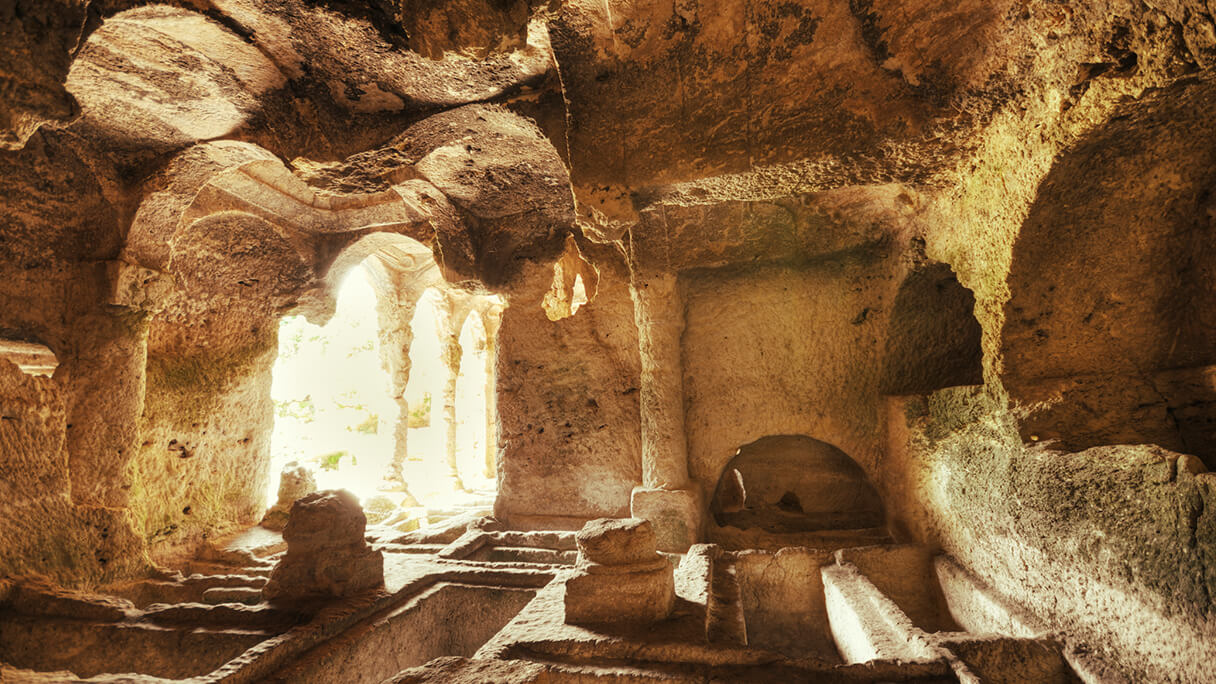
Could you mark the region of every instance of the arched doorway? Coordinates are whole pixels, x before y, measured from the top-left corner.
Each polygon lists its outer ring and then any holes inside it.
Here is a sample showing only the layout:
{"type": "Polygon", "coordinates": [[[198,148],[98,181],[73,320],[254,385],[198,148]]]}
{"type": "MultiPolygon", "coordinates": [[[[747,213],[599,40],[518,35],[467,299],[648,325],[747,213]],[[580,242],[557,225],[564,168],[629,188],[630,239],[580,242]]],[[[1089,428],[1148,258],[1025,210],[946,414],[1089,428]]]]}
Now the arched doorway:
{"type": "Polygon", "coordinates": [[[275,426],[272,438],[272,473],[278,473],[287,462],[296,461],[313,472],[320,489],[347,489],[364,500],[376,494],[393,456],[393,428],[400,414],[381,362],[379,331],[376,313],[376,294],[366,268],[362,265],[351,270],[338,288],[336,311],[325,325],[312,324],[302,316],[287,316],[280,320],[279,355],[275,365],[271,394],[275,404],[275,426]]]}
{"type": "Polygon", "coordinates": [[[446,283],[428,249],[412,241],[376,240],[344,254],[335,265],[330,288],[337,293],[332,318],[322,326],[293,315],[280,320],[280,355],[275,367],[272,395],[277,413],[272,445],[274,474],[293,461],[313,472],[319,489],[344,488],[360,497],[370,523],[384,522],[406,529],[427,524],[464,508],[481,506],[488,513],[493,503],[493,472],[486,469],[487,453],[494,452],[493,379],[493,331],[487,332],[486,313],[502,310],[500,297],[459,288],[446,283]]]}

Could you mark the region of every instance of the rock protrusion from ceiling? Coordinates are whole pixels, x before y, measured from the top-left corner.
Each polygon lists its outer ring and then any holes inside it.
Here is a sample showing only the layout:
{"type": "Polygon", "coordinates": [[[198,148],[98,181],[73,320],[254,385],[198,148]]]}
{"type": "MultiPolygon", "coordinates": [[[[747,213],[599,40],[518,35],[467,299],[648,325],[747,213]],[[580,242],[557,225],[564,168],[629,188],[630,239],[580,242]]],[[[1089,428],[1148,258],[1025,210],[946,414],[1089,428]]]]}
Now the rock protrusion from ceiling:
{"type": "Polygon", "coordinates": [[[550,321],[560,320],[575,315],[580,307],[594,300],[597,291],[599,280],[598,271],[583,255],[573,234],[567,236],[564,250],[554,265],[554,281],[545,297],[542,304],[550,321]]]}
{"type": "Polygon", "coordinates": [[[378,0],[377,4],[385,10],[406,33],[410,49],[426,57],[439,60],[452,53],[476,59],[483,59],[495,53],[508,52],[526,44],[528,23],[533,5],[543,4],[538,0],[378,0]]]}
{"type": "Polygon", "coordinates": [[[416,172],[443,193],[459,211],[464,220],[478,279],[492,288],[507,287],[518,275],[522,261],[550,262],[559,255],[575,222],[568,170],[553,145],[531,121],[500,107],[491,105],[472,105],[446,111],[421,121],[396,138],[390,145],[414,161],[416,172]]]}
{"type": "Polygon", "coordinates": [[[87,0],[17,0],[0,6],[0,42],[5,48],[0,54],[0,91],[5,94],[0,100],[0,150],[20,150],[32,134],[45,124],[62,124],[74,119],[79,113],[79,106],[64,85],[76,48],[83,35],[87,14],[87,0]]]}
{"type": "Polygon", "coordinates": [[[558,255],[574,220],[565,168],[553,147],[532,124],[502,109],[477,105],[434,116],[409,129],[387,146],[337,164],[299,161],[295,172],[267,151],[249,143],[221,141],[195,146],[177,157],[148,184],[129,233],[125,261],[172,274],[191,295],[186,303],[197,311],[207,297],[224,296],[256,302],[273,312],[294,304],[302,293],[336,278],[330,271],[343,252],[371,234],[397,234],[431,247],[444,275],[451,281],[474,280],[495,287],[507,285],[522,259],[544,259],[558,255]]]}
{"type": "MultiPolygon", "coordinates": [[[[478,60],[459,55],[432,60],[407,48],[408,38],[383,12],[367,7],[260,0],[215,0],[207,14],[176,6],[153,3],[109,15],[83,43],[78,57],[63,48],[46,60],[48,67],[62,62],[62,77],[17,64],[8,74],[0,65],[0,77],[16,83],[15,88],[29,90],[27,81],[54,80],[26,105],[14,98],[9,147],[20,147],[42,121],[66,122],[83,113],[72,128],[103,144],[104,154],[135,170],[154,163],[157,157],[197,142],[235,137],[254,141],[287,158],[299,154],[332,159],[370,148],[411,122],[439,111],[472,103],[533,96],[552,85],[553,58],[544,24],[532,20],[525,1],[521,17],[513,8],[506,23],[480,16],[485,40],[498,30],[506,33],[478,60]],[[63,103],[43,101],[61,91],[63,103]]],[[[45,29],[16,22],[14,42],[45,29]]],[[[108,14],[136,3],[120,2],[98,7],[97,14],[108,14]]],[[[438,14],[455,9],[436,6],[438,14]]]]}
{"type": "Polygon", "coordinates": [[[112,154],[141,159],[150,154],[162,154],[196,142],[235,135],[262,115],[265,95],[286,85],[286,76],[261,51],[221,24],[196,12],[162,5],[148,5],[112,16],[88,38],[68,75],[65,85],[80,103],[83,118],[75,127],[97,142],[113,148],[112,154]]]}
{"type": "Polygon", "coordinates": [[[516,0],[508,3],[488,3],[483,0],[463,0],[458,3],[378,0],[377,4],[408,22],[419,22],[412,35],[363,3],[327,3],[322,5],[296,0],[215,0],[216,6],[236,23],[293,78],[305,78],[321,86],[337,104],[352,112],[367,113],[383,111],[426,111],[493,99],[543,80],[551,68],[552,58],[542,27],[530,28],[528,13],[519,14],[516,0]],[[428,32],[425,4],[432,20],[449,13],[474,20],[443,34],[428,32]],[[462,51],[466,45],[484,59],[470,59],[460,56],[447,59],[431,59],[410,48],[416,40],[424,50],[462,51]],[[496,5],[494,11],[478,15],[473,13],[479,5],[496,5]],[[484,51],[473,44],[486,42],[484,51]],[[501,34],[507,40],[495,40],[495,34],[501,34]]]}

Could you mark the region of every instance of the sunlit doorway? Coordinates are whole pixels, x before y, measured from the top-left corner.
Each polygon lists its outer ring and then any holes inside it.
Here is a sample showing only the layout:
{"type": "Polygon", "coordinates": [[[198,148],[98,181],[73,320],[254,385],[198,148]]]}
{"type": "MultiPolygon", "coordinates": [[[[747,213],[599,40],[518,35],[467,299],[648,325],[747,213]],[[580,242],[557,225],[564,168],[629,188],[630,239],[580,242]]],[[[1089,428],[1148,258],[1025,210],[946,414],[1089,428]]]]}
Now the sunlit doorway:
{"type": "Polygon", "coordinates": [[[371,524],[387,524],[403,530],[415,529],[469,511],[489,512],[493,503],[496,428],[493,395],[494,324],[503,307],[500,297],[458,289],[444,282],[428,252],[391,247],[374,253],[349,270],[336,289],[335,314],[323,325],[312,324],[299,315],[281,319],[279,352],[271,392],[277,418],[272,439],[272,502],[277,499],[279,474],[285,466],[304,467],[313,475],[318,489],[346,489],[359,497],[371,524]]]}

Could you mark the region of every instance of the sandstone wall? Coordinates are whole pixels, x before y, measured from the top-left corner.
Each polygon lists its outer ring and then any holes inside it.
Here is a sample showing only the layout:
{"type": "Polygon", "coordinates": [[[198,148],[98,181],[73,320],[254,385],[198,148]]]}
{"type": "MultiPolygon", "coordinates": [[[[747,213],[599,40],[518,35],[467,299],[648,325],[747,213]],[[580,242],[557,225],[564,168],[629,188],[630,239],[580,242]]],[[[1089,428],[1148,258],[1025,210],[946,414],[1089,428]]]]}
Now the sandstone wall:
{"type": "Polygon", "coordinates": [[[497,368],[499,428],[499,491],[495,513],[513,525],[526,527],[550,525],[578,530],[588,518],[629,516],[630,491],[641,482],[641,434],[638,407],[639,358],[637,337],[623,256],[611,248],[590,246],[583,252],[600,273],[598,294],[572,317],[550,322],[540,304],[554,276],[551,268],[533,265],[523,278],[524,285],[511,293],[499,333],[497,368]]]}
{"type": "Polygon", "coordinates": [[[0,425],[0,522],[0,575],[46,574],[62,581],[95,580],[128,572],[139,566],[138,555],[142,547],[127,515],[120,510],[75,505],[71,497],[71,485],[65,441],[66,425],[65,389],[61,380],[27,375],[7,360],[0,362],[0,405],[4,409],[0,425]]]}
{"type": "Polygon", "coordinates": [[[134,462],[136,476],[131,505],[141,531],[156,556],[191,548],[208,534],[223,533],[237,525],[255,523],[263,511],[269,476],[270,440],[274,417],[270,391],[272,366],[277,355],[277,323],[258,319],[243,324],[250,335],[233,349],[217,345],[200,348],[181,344],[180,335],[201,334],[157,321],[153,325],[147,368],[146,394],[140,424],[141,441],[134,462]]]}
{"type": "Polygon", "coordinates": [[[890,500],[918,537],[943,548],[1004,595],[1062,632],[1071,648],[1099,656],[1139,681],[1205,681],[1216,653],[1216,628],[1211,599],[1216,588],[1216,514],[1216,475],[1204,471],[1198,460],[1149,445],[1097,447],[1077,453],[1023,447],[1012,416],[978,388],[955,388],[924,397],[890,400],[891,441],[887,464],[892,476],[901,478],[904,495],[890,500]]]}
{"type": "Polygon", "coordinates": [[[710,500],[723,468],[740,447],[769,435],[805,435],[839,447],[873,475],[881,452],[880,415],[877,399],[880,366],[876,362],[890,309],[886,263],[871,254],[817,265],[695,271],[681,277],[687,314],[682,346],[684,366],[690,475],[710,500]]]}
{"type": "Polygon", "coordinates": [[[1158,33],[1168,19],[1158,14],[1120,30],[1100,51],[1103,66],[1078,81],[1060,71],[1035,82],[1020,107],[995,116],[958,186],[935,199],[924,216],[929,256],[950,263],[962,284],[975,293],[975,315],[982,328],[985,384],[889,401],[886,489],[903,533],[941,547],[1015,602],[1038,614],[1079,651],[1092,651],[1139,681],[1204,681],[1213,653],[1211,478],[1204,470],[1211,390],[1207,343],[1194,343],[1193,328],[1208,316],[1208,249],[1191,241],[1208,230],[1206,199],[1212,186],[1210,148],[1191,144],[1211,128],[1209,85],[1174,80],[1186,61],[1204,53],[1178,49],[1184,31],[1158,33]]]}
{"type": "Polygon", "coordinates": [[[130,462],[138,437],[138,416],[142,406],[143,362],[147,324],[143,314],[129,308],[107,306],[108,279],[106,261],[115,257],[121,244],[119,222],[123,210],[116,170],[109,164],[93,158],[88,142],[64,131],[34,131],[22,149],[0,154],[0,194],[6,206],[0,225],[0,336],[44,344],[55,354],[59,365],[52,378],[27,376],[6,362],[4,371],[3,428],[8,431],[2,453],[5,495],[0,498],[0,523],[5,531],[0,548],[0,574],[45,574],[65,583],[95,582],[136,572],[145,567],[142,544],[126,505],[131,482],[130,462]]]}

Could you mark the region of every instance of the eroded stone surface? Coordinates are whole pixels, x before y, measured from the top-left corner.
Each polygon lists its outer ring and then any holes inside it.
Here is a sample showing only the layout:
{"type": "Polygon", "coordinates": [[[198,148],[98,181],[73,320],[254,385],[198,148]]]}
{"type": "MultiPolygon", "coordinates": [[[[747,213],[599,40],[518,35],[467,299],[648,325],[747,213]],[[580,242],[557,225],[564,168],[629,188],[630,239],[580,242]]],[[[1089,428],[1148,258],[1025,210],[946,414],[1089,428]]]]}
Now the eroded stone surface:
{"type": "Polygon", "coordinates": [[[576,624],[610,622],[646,623],[664,619],[671,613],[675,598],[674,572],[670,562],[658,553],[651,522],[631,517],[627,519],[599,519],[588,522],[576,536],[579,553],[575,569],[565,582],[565,621],[576,624]]]}
{"type": "Polygon", "coordinates": [[[581,559],[591,563],[606,565],[628,565],[646,562],[656,557],[657,548],[653,527],[649,521],[637,518],[619,519],[602,518],[588,522],[576,535],[577,544],[581,559]]]}
{"type": "Polygon", "coordinates": [[[296,501],[316,491],[316,483],[312,471],[294,461],[285,465],[280,473],[280,481],[277,501],[265,514],[260,524],[269,529],[282,531],[288,522],[290,511],[296,501]]]}
{"type": "Polygon", "coordinates": [[[383,553],[372,549],[364,539],[366,520],[356,498],[344,490],[325,490],[305,496],[294,503],[283,536],[288,545],[287,553],[275,568],[262,592],[268,601],[288,604],[295,602],[352,596],[384,587],[383,553]]]}

